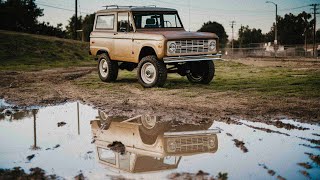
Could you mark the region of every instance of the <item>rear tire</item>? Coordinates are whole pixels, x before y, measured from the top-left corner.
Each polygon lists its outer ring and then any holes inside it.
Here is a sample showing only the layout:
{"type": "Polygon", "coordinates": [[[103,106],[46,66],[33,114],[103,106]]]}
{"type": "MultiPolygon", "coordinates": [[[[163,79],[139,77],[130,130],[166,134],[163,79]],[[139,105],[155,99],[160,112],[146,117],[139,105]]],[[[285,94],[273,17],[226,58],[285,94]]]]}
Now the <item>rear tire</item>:
{"type": "Polygon", "coordinates": [[[98,112],[100,121],[100,127],[102,126],[104,127],[103,130],[108,130],[110,126],[112,121],[105,112],[99,110],[98,112]]]}
{"type": "Polygon", "coordinates": [[[118,63],[115,61],[110,60],[110,59],[107,54],[103,53],[105,54],[101,54],[98,59],[98,66],[99,78],[104,82],[112,82],[116,81],[116,80],[118,76],[118,63]]]}
{"type": "Polygon", "coordinates": [[[198,62],[191,62],[190,65],[191,69],[189,73],[187,75],[188,80],[192,83],[204,84],[208,84],[213,80],[215,72],[215,67],[213,61],[202,61],[198,62]]]}
{"type": "Polygon", "coordinates": [[[156,56],[152,55],[144,57],[138,64],[138,69],[137,74],[138,72],[138,78],[139,82],[142,86],[146,88],[157,87],[161,87],[164,85],[167,78],[167,71],[166,66],[163,61],[158,60],[156,56]]]}

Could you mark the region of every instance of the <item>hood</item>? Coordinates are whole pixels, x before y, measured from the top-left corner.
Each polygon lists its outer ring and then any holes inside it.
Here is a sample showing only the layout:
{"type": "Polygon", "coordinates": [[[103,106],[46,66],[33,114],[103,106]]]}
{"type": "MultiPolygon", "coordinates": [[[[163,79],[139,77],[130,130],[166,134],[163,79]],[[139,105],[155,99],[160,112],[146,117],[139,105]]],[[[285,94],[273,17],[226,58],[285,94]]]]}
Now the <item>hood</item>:
{"type": "Polygon", "coordinates": [[[162,35],[167,39],[170,40],[187,39],[218,39],[219,37],[214,33],[201,32],[197,32],[179,31],[143,31],[143,33],[153,34],[162,35]]]}

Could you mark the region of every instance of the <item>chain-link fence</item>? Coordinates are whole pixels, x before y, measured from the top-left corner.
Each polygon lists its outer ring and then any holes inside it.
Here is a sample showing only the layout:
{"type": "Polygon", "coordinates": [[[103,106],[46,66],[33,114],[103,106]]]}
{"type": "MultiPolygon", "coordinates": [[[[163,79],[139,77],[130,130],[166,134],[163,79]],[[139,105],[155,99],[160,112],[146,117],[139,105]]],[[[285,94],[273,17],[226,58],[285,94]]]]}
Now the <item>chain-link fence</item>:
{"type": "MultiPolygon", "coordinates": [[[[314,57],[313,52],[312,45],[307,46],[305,49],[305,45],[279,45],[279,46],[275,48],[278,50],[274,51],[274,46],[263,46],[244,48],[233,48],[235,49],[230,48],[226,48],[222,49],[222,53],[226,56],[233,57],[270,57],[291,57],[295,58],[296,57],[305,57],[310,58],[314,57]]],[[[319,44],[319,49],[317,44],[317,46],[316,55],[319,59],[320,55],[320,46],[319,44]]]]}

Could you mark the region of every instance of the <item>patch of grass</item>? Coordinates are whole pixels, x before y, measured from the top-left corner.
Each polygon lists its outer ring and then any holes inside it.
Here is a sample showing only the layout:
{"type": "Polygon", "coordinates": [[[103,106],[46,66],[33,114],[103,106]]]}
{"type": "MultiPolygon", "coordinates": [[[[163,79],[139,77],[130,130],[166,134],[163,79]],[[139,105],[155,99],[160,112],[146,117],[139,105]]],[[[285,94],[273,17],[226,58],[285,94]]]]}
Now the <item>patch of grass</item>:
{"type": "Polygon", "coordinates": [[[15,70],[19,71],[28,70],[36,70],[60,67],[85,66],[91,66],[95,64],[95,62],[92,57],[90,57],[88,53],[89,47],[89,43],[82,42],[51,37],[21,33],[16,32],[2,31],[0,29],[0,70],[15,70]]]}
{"type": "Polygon", "coordinates": [[[187,88],[196,91],[200,88],[203,89],[217,91],[219,92],[232,91],[244,93],[254,93],[258,95],[268,96],[305,97],[307,98],[312,97],[320,97],[320,70],[296,70],[288,68],[276,67],[255,67],[232,62],[216,62],[216,75],[213,82],[209,85],[197,85],[189,83],[186,78],[183,78],[177,75],[170,75],[167,83],[165,87],[166,89],[187,88]]]}
{"type": "MultiPolygon", "coordinates": [[[[257,67],[245,65],[235,62],[225,61],[223,62],[216,62],[216,75],[214,81],[209,85],[191,84],[186,77],[182,77],[176,74],[169,74],[166,84],[163,88],[144,89],[146,92],[151,91],[165,91],[171,89],[184,89],[179,93],[175,94],[184,97],[196,97],[199,93],[216,92],[236,92],[235,95],[256,95],[263,98],[274,97],[279,97],[283,98],[288,97],[315,98],[320,98],[320,70],[316,69],[302,70],[298,70],[290,68],[278,67],[257,67]]],[[[76,82],[87,88],[106,88],[112,91],[117,91],[119,87],[125,86],[138,88],[143,90],[143,88],[138,84],[136,72],[120,71],[117,83],[102,83],[96,74],[92,74],[76,82]]]]}

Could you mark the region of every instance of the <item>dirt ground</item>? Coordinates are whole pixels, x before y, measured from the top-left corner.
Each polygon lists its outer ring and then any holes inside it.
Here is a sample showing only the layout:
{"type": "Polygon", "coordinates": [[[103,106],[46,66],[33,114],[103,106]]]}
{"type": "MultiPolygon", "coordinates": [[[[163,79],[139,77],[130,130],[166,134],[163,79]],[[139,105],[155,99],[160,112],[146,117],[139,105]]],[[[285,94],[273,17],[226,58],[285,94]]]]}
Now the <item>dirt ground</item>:
{"type": "MultiPolygon", "coordinates": [[[[180,119],[195,121],[211,118],[218,120],[226,121],[232,118],[243,118],[254,121],[268,121],[272,119],[286,118],[292,118],[303,122],[318,123],[320,119],[320,97],[312,98],[302,98],[298,97],[282,98],[273,97],[263,98],[254,94],[239,94],[232,91],[225,91],[219,92],[200,87],[198,92],[194,91],[190,94],[187,88],[178,88],[163,89],[159,88],[151,89],[144,89],[134,80],[120,80],[120,84],[116,83],[111,88],[86,88],[77,84],[76,82],[88,76],[96,74],[96,67],[79,67],[75,68],[43,70],[39,71],[27,72],[0,71],[0,98],[4,98],[10,103],[22,106],[38,105],[43,106],[72,101],[80,101],[106,111],[112,115],[120,115],[134,116],[138,114],[150,114],[162,116],[166,120],[180,119]],[[175,96],[180,93],[184,93],[189,96],[175,96]]],[[[245,59],[236,59],[231,61],[238,62],[255,67],[266,67],[283,66],[293,68],[316,69],[320,69],[320,63],[315,60],[289,60],[269,59],[259,60],[251,58],[245,59]]]]}
{"type": "Polygon", "coordinates": [[[319,69],[320,67],[320,59],[310,59],[300,58],[292,59],[294,58],[289,59],[281,58],[240,58],[242,59],[237,59],[231,60],[236,62],[238,61],[243,64],[248,65],[259,67],[289,67],[296,68],[319,69]]]}

